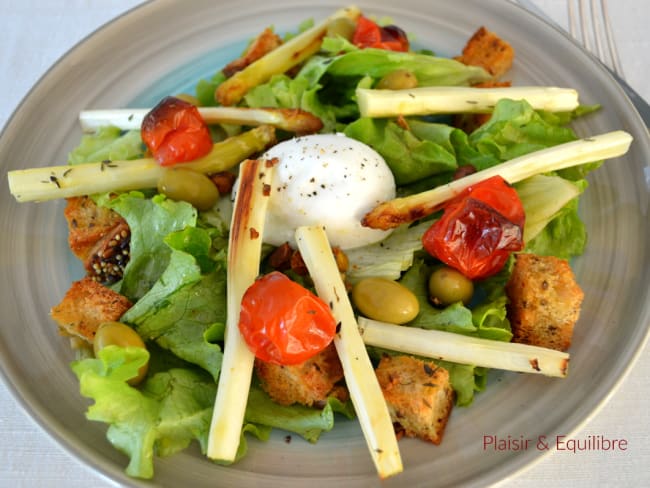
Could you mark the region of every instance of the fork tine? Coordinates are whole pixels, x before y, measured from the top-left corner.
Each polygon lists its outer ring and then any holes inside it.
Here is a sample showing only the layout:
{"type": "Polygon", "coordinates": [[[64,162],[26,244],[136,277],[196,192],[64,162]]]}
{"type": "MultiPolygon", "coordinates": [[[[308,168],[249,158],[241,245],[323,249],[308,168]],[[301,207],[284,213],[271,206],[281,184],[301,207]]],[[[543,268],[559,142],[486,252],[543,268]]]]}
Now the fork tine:
{"type": "Polygon", "coordinates": [[[612,59],[613,69],[620,75],[624,74],[623,73],[622,67],[621,63],[616,46],[607,9],[606,0],[600,0],[603,21],[605,29],[605,34],[608,47],[612,59]]]}
{"type": "Polygon", "coordinates": [[[569,27],[569,31],[572,37],[577,40],[580,40],[578,31],[577,16],[575,9],[575,5],[573,1],[569,0],[568,3],[569,27]]]}
{"type": "Polygon", "coordinates": [[[595,49],[595,53],[599,59],[601,59],[605,64],[609,65],[609,57],[605,51],[603,45],[601,38],[598,34],[602,28],[601,23],[604,13],[600,10],[600,17],[598,9],[603,6],[602,3],[597,0],[591,0],[590,5],[591,24],[594,32],[595,49]]]}
{"type": "Polygon", "coordinates": [[[588,51],[592,51],[591,38],[589,32],[587,21],[587,17],[585,1],[579,0],[578,8],[579,12],[580,26],[582,34],[582,41],[584,46],[588,51]]]}
{"type": "Polygon", "coordinates": [[[598,57],[603,63],[618,74],[622,76],[622,69],[610,23],[607,8],[606,0],[568,0],[569,28],[570,34],[588,50],[598,57]],[[575,4],[577,1],[577,9],[575,4]]]}

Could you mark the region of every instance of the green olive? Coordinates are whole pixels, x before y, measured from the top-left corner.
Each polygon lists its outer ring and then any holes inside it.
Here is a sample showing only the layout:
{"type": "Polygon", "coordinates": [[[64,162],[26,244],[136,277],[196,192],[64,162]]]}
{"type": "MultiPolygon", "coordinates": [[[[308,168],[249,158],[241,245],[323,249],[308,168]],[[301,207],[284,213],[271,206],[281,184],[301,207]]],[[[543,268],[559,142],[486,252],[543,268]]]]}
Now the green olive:
{"type": "Polygon", "coordinates": [[[348,18],[341,17],[334,20],[329,24],[326,35],[328,37],[335,37],[340,36],[348,40],[352,39],[356,27],[355,22],[348,18]]]}
{"type": "Polygon", "coordinates": [[[431,274],[428,285],[431,301],[436,305],[446,306],[458,302],[463,302],[466,306],[470,301],[474,292],[473,282],[468,278],[458,271],[449,267],[440,267],[431,274]]]}
{"type": "Polygon", "coordinates": [[[181,168],[171,168],[165,169],[158,182],[158,191],[161,193],[174,200],[186,201],[200,210],[208,210],[214,206],[219,198],[219,194],[218,190],[212,181],[206,175],[189,169],[181,168]]]}
{"type": "MultiPolygon", "coordinates": [[[[93,342],[93,349],[96,356],[103,349],[108,346],[113,345],[121,347],[138,347],[146,349],[145,345],[142,339],[131,327],[119,322],[105,322],[100,324],[96,332],[93,342]]],[[[148,367],[148,362],[140,368],[137,376],[129,380],[128,383],[133,386],[138,384],[143,380],[147,373],[148,367]]]]}
{"type": "Polygon", "coordinates": [[[351,294],[353,303],[362,314],[371,319],[397,324],[404,324],[414,319],[419,314],[419,303],[415,294],[403,285],[395,281],[383,278],[367,278],[360,281],[353,286],[351,294]]]}
{"type": "Polygon", "coordinates": [[[377,89],[385,89],[394,90],[409,89],[417,87],[418,84],[416,76],[410,71],[405,69],[398,69],[390,72],[380,79],[376,86],[377,89]]]}

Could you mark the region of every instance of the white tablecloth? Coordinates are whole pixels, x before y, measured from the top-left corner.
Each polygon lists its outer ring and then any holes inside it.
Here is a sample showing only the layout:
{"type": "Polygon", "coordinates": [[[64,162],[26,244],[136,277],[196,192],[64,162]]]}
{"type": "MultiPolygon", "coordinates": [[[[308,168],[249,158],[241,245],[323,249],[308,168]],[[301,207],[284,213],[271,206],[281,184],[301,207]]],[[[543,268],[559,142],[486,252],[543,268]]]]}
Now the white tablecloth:
{"type": "MultiPolygon", "coordinates": [[[[530,469],[503,484],[516,487],[563,486],[575,488],[601,486],[650,487],[650,347],[646,351],[631,373],[603,408],[590,419],[579,435],[582,440],[591,435],[627,440],[628,450],[623,452],[556,452],[545,457],[530,469]]],[[[44,72],[73,45],[108,20],[138,4],[139,0],[0,0],[0,127],[4,125],[15,107],[44,72]]],[[[38,428],[22,410],[4,386],[0,383],[0,486],[25,487],[92,487],[108,486],[106,481],[72,457],[38,428]]],[[[650,65],[648,56],[650,41],[647,31],[650,14],[650,3],[645,0],[623,0],[610,3],[610,13],[626,80],[646,99],[650,101],[650,65]]],[[[531,0],[561,26],[568,26],[565,0],[531,0]]]]}

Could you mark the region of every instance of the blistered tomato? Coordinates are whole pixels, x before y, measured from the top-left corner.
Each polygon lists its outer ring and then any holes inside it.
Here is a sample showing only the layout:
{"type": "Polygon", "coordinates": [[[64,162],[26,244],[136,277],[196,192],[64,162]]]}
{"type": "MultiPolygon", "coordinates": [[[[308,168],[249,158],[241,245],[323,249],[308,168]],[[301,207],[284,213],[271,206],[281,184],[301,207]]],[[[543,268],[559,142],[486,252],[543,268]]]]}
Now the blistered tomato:
{"type": "Polygon", "coordinates": [[[272,272],[255,281],[247,290],[242,300],[239,325],[240,332],[248,346],[258,358],[264,361],[284,365],[300,364],[321,351],[330,344],[336,331],[336,323],[327,305],[318,297],[280,272],[272,272]]]}
{"type": "Polygon", "coordinates": [[[429,228],[422,237],[424,248],[432,255],[472,279],[481,279],[495,274],[503,268],[510,254],[523,248],[523,229],[525,218],[523,206],[515,190],[499,176],[495,176],[470,187],[446,205],[442,217],[429,228]]]}
{"type": "Polygon", "coordinates": [[[352,39],[352,43],[361,48],[374,48],[405,52],[409,50],[409,42],[407,37],[403,30],[398,27],[393,25],[389,25],[382,27],[366,17],[362,16],[358,19],[356,28],[352,39]]]}
{"type": "Polygon", "coordinates": [[[194,160],[207,154],[213,147],[211,136],[207,126],[196,106],[174,97],[166,97],[147,114],[143,120],[141,127],[141,136],[143,141],[160,165],[167,166],[194,160]]]}

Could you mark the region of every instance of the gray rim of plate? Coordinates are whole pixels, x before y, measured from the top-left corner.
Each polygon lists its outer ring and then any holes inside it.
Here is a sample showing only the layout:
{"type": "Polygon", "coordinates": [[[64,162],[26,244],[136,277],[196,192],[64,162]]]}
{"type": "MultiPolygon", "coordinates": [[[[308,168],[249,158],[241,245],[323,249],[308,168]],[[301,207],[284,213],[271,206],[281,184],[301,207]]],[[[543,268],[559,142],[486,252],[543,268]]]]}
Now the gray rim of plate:
{"type": "MultiPolygon", "coordinates": [[[[607,163],[590,177],[590,186],[581,202],[581,214],[589,232],[588,251],[572,264],[587,297],[574,339],[569,378],[561,380],[493,372],[487,390],[479,394],[471,407],[454,409],[442,446],[431,446],[412,439],[400,442],[406,472],[381,484],[388,487],[407,482],[414,486],[479,486],[512,477],[543,457],[538,451],[493,453],[482,450],[482,435],[525,436],[571,434],[580,429],[611,396],[645,344],[650,320],[649,272],[648,177],[650,154],[647,131],[628,98],[607,72],[564,33],[516,5],[506,2],[408,0],[396,5],[386,0],[356,4],[365,12],[390,17],[408,32],[416,35],[417,46],[433,48],[442,55],[455,55],[478,26],[484,25],[510,41],[518,54],[510,77],[516,85],[533,84],[577,87],[584,103],[603,103],[603,111],[574,124],[577,133],[584,136],[622,128],[636,137],[628,156],[607,163]]],[[[15,111],[0,137],[0,159],[3,171],[62,162],[81,137],[76,118],[79,110],[153,103],[163,95],[188,90],[200,77],[207,78],[243,48],[245,41],[270,24],[283,33],[308,18],[320,19],[345,4],[322,0],[305,7],[299,0],[274,2],[197,0],[191,4],[162,0],[141,5],[103,26],[68,52],[37,83],[15,111]]],[[[4,313],[0,330],[0,362],[5,383],[30,416],[63,447],[108,480],[122,484],[152,486],[125,476],[126,458],[114,450],[105,439],[105,426],[83,418],[89,402],[79,396],[77,382],[67,365],[74,358],[65,340],[59,337],[48,312],[82,271],[68,252],[62,202],[17,204],[4,186],[0,211],[3,284],[0,305],[4,313]]],[[[341,421],[314,446],[296,439],[286,444],[283,433],[276,433],[268,443],[250,442],[248,458],[231,467],[216,466],[203,458],[195,444],[183,453],[156,462],[155,485],[291,486],[343,483],[347,486],[379,485],[357,423],[341,421]]]]}

